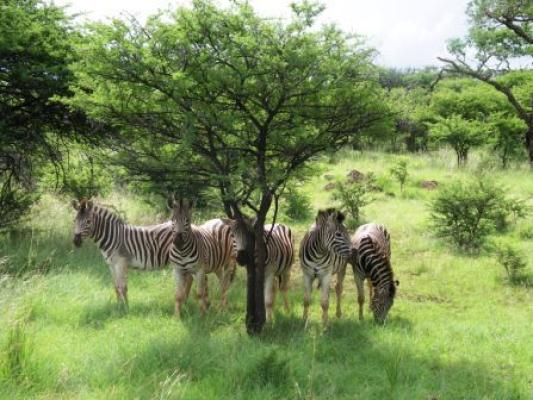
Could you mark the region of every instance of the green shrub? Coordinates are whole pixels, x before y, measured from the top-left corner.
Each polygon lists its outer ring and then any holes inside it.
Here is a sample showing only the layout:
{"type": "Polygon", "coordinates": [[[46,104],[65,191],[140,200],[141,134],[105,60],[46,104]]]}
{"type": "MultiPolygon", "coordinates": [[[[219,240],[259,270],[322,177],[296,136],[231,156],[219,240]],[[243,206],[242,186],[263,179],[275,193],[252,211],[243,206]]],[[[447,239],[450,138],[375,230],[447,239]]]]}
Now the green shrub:
{"type": "Polygon", "coordinates": [[[507,278],[511,284],[518,284],[523,283],[526,278],[527,278],[524,273],[527,264],[525,256],[519,249],[509,244],[501,244],[496,247],[496,253],[498,262],[503,266],[506,272],[507,278]]]}
{"type": "Polygon", "coordinates": [[[403,160],[401,160],[396,163],[390,170],[390,174],[399,182],[400,186],[401,192],[403,192],[403,188],[408,176],[407,165],[407,161],[403,160]]]}
{"type": "Polygon", "coordinates": [[[362,208],[372,202],[372,197],[368,194],[369,190],[369,184],[365,181],[358,181],[348,184],[338,182],[332,194],[332,199],[338,203],[341,209],[348,213],[348,217],[346,220],[346,226],[351,229],[354,229],[360,223],[361,211],[362,208]]]}
{"type": "Polygon", "coordinates": [[[284,196],[285,202],[285,212],[286,216],[293,220],[300,221],[310,218],[312,214],[311,202],[308,196],[294,189],[289,189],[284,196]]]}
{"type": "Polygon", "coordinates": [[[431,217],[432,225],[438,235],[449,239],[459,247],[468,250],[478,250],[485,242],[487,236],[501,226],[502,222],[510,215],[509,201],[505,196],[505,190],[484,178],[478,181],[458,181],[442,189],[431,204],[431,217]]]}

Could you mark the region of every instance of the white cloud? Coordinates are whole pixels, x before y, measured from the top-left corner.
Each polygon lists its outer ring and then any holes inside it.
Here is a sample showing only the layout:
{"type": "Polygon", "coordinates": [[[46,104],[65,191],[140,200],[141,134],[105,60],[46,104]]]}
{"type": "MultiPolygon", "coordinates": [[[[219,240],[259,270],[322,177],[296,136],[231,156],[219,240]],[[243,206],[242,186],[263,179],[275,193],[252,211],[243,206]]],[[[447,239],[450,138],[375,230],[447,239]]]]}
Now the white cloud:
{"type": "MultiPolygon", "coordinates": [[[[370,44],[380,52],[377,62],[389,66],[404,67],[437,64],[436,55],[445,55],[446,39],[464,35],[467,29],[467,20],[465,14],[467,0],[330,0],[324,2],[327,7],[319,22],[335,22],[348,32],[361,34],[367,37],[370,44]]],[[[87,17],[91,19],[103,19],[107,17],[119,16],[121,12],[125,11],[142,19],[160,9],[191,3],[187,0],[150,0],[56,0],[56,4],[62,5],[70,3],[72,12],[88,12],[87,17]]],[[[290,16],[289,0],[250,0],[251,4],[263,16],[286,18],[290,16]]]]}

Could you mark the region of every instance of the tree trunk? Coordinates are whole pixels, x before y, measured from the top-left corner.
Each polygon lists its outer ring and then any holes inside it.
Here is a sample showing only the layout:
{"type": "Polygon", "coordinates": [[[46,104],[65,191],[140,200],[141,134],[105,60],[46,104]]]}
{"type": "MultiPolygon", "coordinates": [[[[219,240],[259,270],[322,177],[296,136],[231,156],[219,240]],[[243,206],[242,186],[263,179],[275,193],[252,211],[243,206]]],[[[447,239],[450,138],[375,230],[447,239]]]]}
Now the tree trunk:
{"type": "Polygon", "coordinates": [[[533,124],[530,124],[526,133],[526,138],[525,136],[526,141],[526,145],[530,167],[532,170],[533,168],[533,124]]]}

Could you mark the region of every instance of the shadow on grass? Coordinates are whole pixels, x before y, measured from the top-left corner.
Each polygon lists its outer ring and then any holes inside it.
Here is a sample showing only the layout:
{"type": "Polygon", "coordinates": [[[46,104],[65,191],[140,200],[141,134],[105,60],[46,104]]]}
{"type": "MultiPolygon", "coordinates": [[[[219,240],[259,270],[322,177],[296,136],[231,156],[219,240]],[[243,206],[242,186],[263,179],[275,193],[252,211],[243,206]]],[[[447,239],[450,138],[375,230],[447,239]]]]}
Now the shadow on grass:
{"type": "MultiPolygon", "coordinates": [[[[445,354],[435,354],[430,351],[418,352],[411,349],[408,344],[395,344],[379,336],[377,329],[399,328],[404,331],[406,323],[390,324],[388,328],[378,327],[366,320],[362,325],[353,320],[332,321],[330,330],[323,333],[314,325],[305,332],[300,319],[293,316],[278,318],[277,324],[259,338],[251,338],[239,333],[221,337],[210,323],[191,318],[183,323],[185,329],[179,336],[158,338],[142,347],[135,357],[135,379],[142,379],[145,373],[155,374],[161,382],[175,370],[184,373],[189,387],[198,385],[186,398],[248,398],[259,394],[265,397],[304,398],[348,398],[389,399],[500,398],[526,398],[525,394],[515,381],[499,375],[488,365],[470,361],[467,355],[457,361],[446,360],[445,354]],[[205,393],[217,393],[210,397],[205,393]]],[[[155,385],[148,389],[155,393],[159,388],[155,385]]]]}

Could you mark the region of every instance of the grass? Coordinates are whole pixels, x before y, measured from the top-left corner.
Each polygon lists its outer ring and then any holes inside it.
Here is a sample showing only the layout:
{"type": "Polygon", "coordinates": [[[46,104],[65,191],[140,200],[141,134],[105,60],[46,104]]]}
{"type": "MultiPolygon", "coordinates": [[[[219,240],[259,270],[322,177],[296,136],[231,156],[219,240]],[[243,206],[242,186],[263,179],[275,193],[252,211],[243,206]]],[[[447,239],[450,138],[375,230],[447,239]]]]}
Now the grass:
{"type": "MultiPolygon", "coordinates": [[[[107,266],[93,244],[87,243],[77,251],[71,245],[73,211],[66,200],[46,195],[24,228],[0,239],[0,269],[11,273],[0,275],[0,399],[14,399],[330,399],[533,399],[533,288],[506,284],[505,272],[492,255],[483,253],[474,257],[460,253],[431,235],[427,226],[427,201],[433,194],[418,187],[420,179],[437,180],[442,186],[457,176],[476,174],[483,158],[474,156],[469,167],[458,172],[453,165],[453,154],[445,153],[409,157],[409,175],[403,195],[387,171],[399,158],[390,154],[345,152],[337,156],[335,165],[317,159],[317,174],[302,190],[311,196],[314,208],[328,206],[330,193],[318,189],[326,185],[325,173],[342,178],[352,169],[375,173],[391,194],[377,193],[375,201],[363,210],[365,220],[384,222],[392,234],[393,267],[401,285],[386,327],[375,326],[366,305],[364,322],[358,322],[355,289],[351,272],[346,276],[342,319],[332,318],[329,330],[321,331],[318,297],[315,291],[309,330],[303,329],[301,275],[295,263],[290,292],[292,311],[286,315],[278,298],[274,325],[258,338],[247,337],[244,328],[245,273],[241,268],[230,292],[228,311],[219,311],[215,300],[205,319],[201,319],[196,301],[188,300],[182,321],[173,318],[173,280],[169,270],[130,274],[130,308],[127,314],[117,307],[107,266]],[[25,273],[12,274],[21,268],[25,273]]],[[[115,194],[104,202],[116,205],[132,222],[148,224],[166,218],[166,212],[154,209],[134,197],[115,194]]],[[[533,200],[533,180],[529,171],[516,169],[490,172],[516,196],[533,200]]],[[[531,274],[533,237],[531,217],[516,224],[504,237],[526,251],[531,274]]],[[[311,221],[291,223],[299,238],[311,221]]],[[[215,278],[210,277],[212,299],[219,297],[215,278]]]]}

